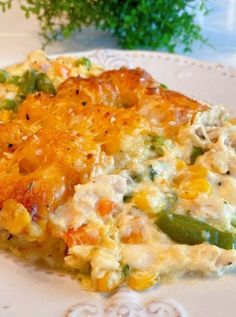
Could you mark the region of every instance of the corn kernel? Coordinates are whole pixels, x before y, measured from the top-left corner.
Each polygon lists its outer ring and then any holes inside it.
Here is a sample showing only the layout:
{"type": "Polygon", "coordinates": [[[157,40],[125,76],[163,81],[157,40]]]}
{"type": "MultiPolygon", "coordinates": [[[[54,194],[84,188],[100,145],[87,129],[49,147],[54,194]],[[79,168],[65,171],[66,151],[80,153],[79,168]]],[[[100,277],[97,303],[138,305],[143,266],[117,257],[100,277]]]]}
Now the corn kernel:
{"type": "Polygon", "coordinates": [[[158,281],[158,274],[156,273],[145,272],[139,271],[133,271],[129,276],[128,281],[128,285],[133,289],[137,291],[142,291],[155,285],[158,281]]]}
{"type": "Polygon", "coordinates": [[[12,199],[10,199],[5,202],[4,201],[3,207],[0,214],[0,226],[8,230],[10,233],[14,234],[18,234],[22,232],[30,223],[31,221],[31,217],[26,208],[21,204],[12,199]]]}
{"type": "Polygon", "coordinates": [[[201,178],[205,178],[206,177],[208,172],[207,169],[199,165],[192,165],[188,167],[188,169],[190,176],[191,179],[201,178]]]}
{"type": "Polygon", "coordinates": [[[186,167],[187,163],[186,165],[185,161],[178,159],[176,162],[176,169],[179,170],[180,170],[186,167]]]}
{"type": "Polygon", "coordinates": [[[150,212],[152,211],[152,208],[149,202],[148,197],[148,193],[144,191],[137,193],[133,198],[132,200],[133,202],[140,210],[150,212]]]}
{"type": "Polygon", "coordinates": [[[195,199],[200,193],[204,193],[209,194],[211,190],[211,184],[205,179],[200,178],[185,182],[180,186],[181,191],[180,192],[180,196],[185,199],[195,199]]]}
{"type": "Polygon", "coordinates": [[[188,180],[192,180],[200,178],[206,178],[207,176],[207,169],[199,165],[190,165],[192,166],[187,166],[184,169],[174,180],[176,184],[179,184],[184,181],[188,180]]]}
{"type": "Polygon", "coordinates": [[[164,208],[165,208],[165,196],[159,190],[155,188],[156,189],[150,190],[140,191],[133,196],[132,202],[141,210],[150,214],[153,214],[164,208]]]}
{"type": "Polygon", "coordinates": [[[109,140],[103,144],[102,143],[102,147],[103,151],[104,151],[108,154],[114,154],[119,152],[120,150],[120,139],[119,141],[118,137],[114,143],[114,140],[109,140]]]}
{"type": "Polygon", "coordinates": [[[141,227],[137,227],[127,236],[125,236],[121,237],[121,239],[122,243],[129,244],[136,244],[141,243],[145,241],[145,237],[143,232],[143,228],[141,227]]]}
{"type": "Polygon", "coordinates": [[[0,113],[0,121],[5,122],[11,121],[10,120],[12,116],[12,111],[8,110],[1,110],[0,113]]]}
{"type": "Polygon", "coordinates": [[[123,282],[124,278],[122,272],[116,272],[112,271],[114,272],[108,272],[101,278],[96,278],[95,283],[96,290],[97,290],[101,292],[107,292],[111,291],[115,289],[123,282]]]}

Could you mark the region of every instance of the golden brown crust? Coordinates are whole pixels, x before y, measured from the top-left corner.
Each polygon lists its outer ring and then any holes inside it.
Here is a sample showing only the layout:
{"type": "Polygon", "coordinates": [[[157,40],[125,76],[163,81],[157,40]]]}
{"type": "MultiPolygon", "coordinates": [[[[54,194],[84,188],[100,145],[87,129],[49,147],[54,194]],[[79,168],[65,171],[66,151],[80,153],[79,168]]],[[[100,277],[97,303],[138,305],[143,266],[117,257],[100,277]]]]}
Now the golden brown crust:
{"type": "Polygon", "coordinates": [[[140,134],[151,132],[151,126],[164,128],[165,133],[169,134],[173,124],[178,128],[189,123],[197,112],[207,110],[206,106],[199,103],[178,93],[160,88],[150,75],[143,70],[138,68],[133,70],[123,69],[104,72],[99,76],[86,79],[80,78],[70,78],[60,85],[56,97],[41,93],[28,96],[20,107],[15,119],[8,123],[0,124],[0,147],[1,159],[0,208],[5,200],[12,198],[24,205],[35,219],[54,209],[72,195],[74,185],[88,180],[94,166],[102,160],[101,150],[107,155],[119,153],[121,139],[129,135],[136,136],[140,134]]]}

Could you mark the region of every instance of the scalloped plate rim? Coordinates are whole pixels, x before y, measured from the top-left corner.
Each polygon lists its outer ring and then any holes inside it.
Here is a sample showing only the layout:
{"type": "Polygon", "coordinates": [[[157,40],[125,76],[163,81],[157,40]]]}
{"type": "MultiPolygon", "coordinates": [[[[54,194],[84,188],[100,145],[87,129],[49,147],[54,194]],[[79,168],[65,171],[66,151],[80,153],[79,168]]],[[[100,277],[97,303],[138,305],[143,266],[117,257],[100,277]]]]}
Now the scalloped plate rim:
{"type": "Polygon", "coordinates": [[[168,58],[173,61],[177,63],[177,59],[181,60],[182,62],[187,61],[190,63],[194,63],[198,66],[203,65],[206,67],[211,67],[211,68],[219,70],[219,72],[224,71],[229,75],[236,75],[236,68],[226,64],[203,60],[187,56],[179,54],[158,51],[140,50],[124,50],[105,48],[106,49],[101,49],[97,49],[89,50],[79,52],[77,51],[73,51],[60,54],[50,54],[49,57],[53,59],[62,56],[84,56],[92,54],[96,55],[101,52],[113,53],[115,55],[123,55],[124,57],[129,55],[134,56],[148,58],[153,57],[151,58],[156,58],[160,57],[165,59],[168,58]]]}

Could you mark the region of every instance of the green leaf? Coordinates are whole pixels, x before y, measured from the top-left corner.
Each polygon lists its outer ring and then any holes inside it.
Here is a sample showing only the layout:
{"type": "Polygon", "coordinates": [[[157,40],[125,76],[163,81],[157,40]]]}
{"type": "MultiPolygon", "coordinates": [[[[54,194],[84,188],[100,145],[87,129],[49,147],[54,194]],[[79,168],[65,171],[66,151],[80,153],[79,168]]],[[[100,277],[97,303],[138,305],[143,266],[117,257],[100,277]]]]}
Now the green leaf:
{"type": "MultiPolygon", "coordinates": [[[[117,41],[121,47],[133,49],[137,48],[160,49],[164,49],[174,53],[177,46],[181,46],[184,51],[190,51],[194,42],[198,41],[202,43],[206,43],[206,39],[202,36],[200,27],[196,21],[196,17],[199,13],[210,14],[205,0],[196,1],[182,0],[130,0],[126,1],[110,0],[101,0],[97,1],[85,0],[21,0],[21,8],[27,17],[33,14],[37,17],[41,28],[40,33],[43,37],[45,45],[52,41],[72,36],[74,31],[79,30],[88,26],[95,26],[98,30],[107,31],[116,37],[117,41]]],[[[4,12],[11,7],[12,0],[0,1],[0,6],[4,12]]]]}

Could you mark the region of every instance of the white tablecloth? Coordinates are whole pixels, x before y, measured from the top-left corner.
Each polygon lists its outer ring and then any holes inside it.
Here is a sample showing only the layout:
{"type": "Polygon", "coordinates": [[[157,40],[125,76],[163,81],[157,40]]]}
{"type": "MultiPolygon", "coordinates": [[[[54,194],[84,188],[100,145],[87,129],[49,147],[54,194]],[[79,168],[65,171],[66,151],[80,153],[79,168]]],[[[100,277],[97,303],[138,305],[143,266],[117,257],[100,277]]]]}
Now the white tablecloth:
{"type": "MultiPolygon", "coordinates": [[[[236,67],[236,0],[208,0],[208,6],[214,10],[207,18],[200,16],[197,18],[203,28],[203,34],[209,38],[209,42],[216,48],[206,46],[200,47],[198,44],[194,45],[193,52],[186,55],[196,58],[224,63],[236,67]]],[[[20,60],[29,52],[33,50],[41,48],[42,39],[38,36],[39,28],[38,23],[35,17],[30,17],[30,19],[26,19],[23,13],[19,9],[18,0],[14,0],[13,8],[5,13],[0,12],[0,67],[20,60]]],[[[77,33],[70,39],[55,43],[47,47],[46,52],[49,54],[69,52],[82,51],[97,48],[118,48],[116,41],[112,36],[107,33],[97,31],[91,28],[87,28],[81,33],[77,33]]],[[[178,53],[184,54],[181,51],[177,50],[178,53]]]]}

